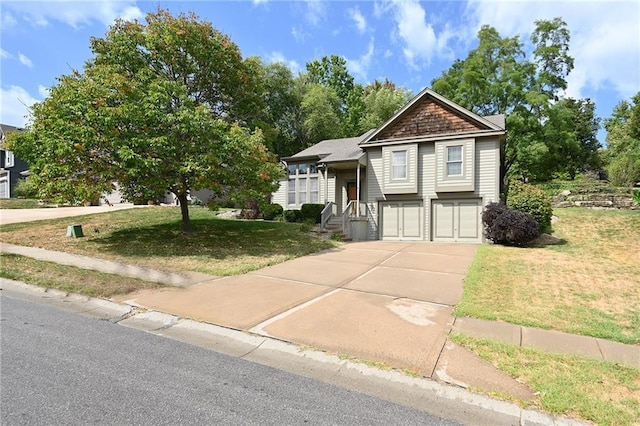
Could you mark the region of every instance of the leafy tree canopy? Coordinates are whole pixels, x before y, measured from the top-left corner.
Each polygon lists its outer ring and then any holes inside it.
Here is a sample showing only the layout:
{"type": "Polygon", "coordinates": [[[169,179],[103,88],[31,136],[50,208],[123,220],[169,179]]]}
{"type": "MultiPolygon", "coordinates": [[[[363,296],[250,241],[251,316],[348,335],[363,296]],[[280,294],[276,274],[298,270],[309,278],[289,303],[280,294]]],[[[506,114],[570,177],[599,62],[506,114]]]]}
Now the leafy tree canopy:
{"type": "Polygon", "coordinates": [[[478,33],[479,45],[463,60],[458,60],[439,77],[432,81],[433,90],[480,115],[506,114],[508,134],[503,149],[501,163],[502,177],[516,176],[524,180],[547,180],[556,172],[568,172],[572,177],[578,171],[592,165],[594,152],[597,148],[595,137],[599,124],[593,116],[593,105],[590,100],[562,100],[562,94],[567,86],[567,77],[575,64],[569,53],[570,34],[565,22],[558,17],[551,20],[536,21],[530,41],[532,46],[531,53],[527,54],[524,44],[517,36],[502,38],[494,27],[483,26],[478,33]]]}
{"type": "Polygon", "coordinates": [[[46,100],[34,106],[29,132],[24,132],[12,140],[12,149],[31,164],[32,178],[39,183],[40,196],[68,201],[91,200],[118,181],[129,197],[140,191],[151,194],[175,193],[181,204],[183,232],[191,232],[187,199],[188,191],[206,188],[240,199],[257,197],[271,192],[281,171],[266,149],[261,131],[252,132],[243,127],[254,119],[262,105],[252,63],[243,59],[237,46],[226,36],[192,14],[173,16],[163,9],[147,15],[145,23],[118,21],[110,28],[105,37],[91,39],[91,46],[94,57],[85,64],[84,71],[61,77],[46,100]]]}
{"type": "Polygon", "coordinates": [[[621,101],[614,109],[611,116],[604,121],[604,126],[607,131],[607,143],[606,158],[609,162],[608,170],[609,178],[614,184],[622,186],[632,185],[640,181],[640,91],[629,101],[621,101]]]}

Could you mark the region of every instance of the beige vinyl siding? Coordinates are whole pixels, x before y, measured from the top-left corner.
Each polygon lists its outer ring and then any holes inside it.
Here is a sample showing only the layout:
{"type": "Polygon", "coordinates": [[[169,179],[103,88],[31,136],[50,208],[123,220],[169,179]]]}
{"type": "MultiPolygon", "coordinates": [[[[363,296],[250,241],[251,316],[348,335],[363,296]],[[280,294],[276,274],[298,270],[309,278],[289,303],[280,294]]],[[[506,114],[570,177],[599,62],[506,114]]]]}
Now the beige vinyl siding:
{"type": "Polygon", "coordinates": [[[396,145],[382,148],[383,162],[383,179],[384,184],[383,189],[385,194],[414,194],[418,192],[417,183],[418,165],[417,144],[412,144],[396,145]],[[392,159],[394,152],[406,152],[406,176],[403,178],[394,178],[393,173],[392,159]]]}
{"type": "Polygon", "coordinates": [[[367,196],[366,200],[367,204],[369,217],[368,224],[368,232],[370,241],[378,239],[378,201],[384,198],[382,187],[382,171],[383,167],[382,154],[382,148],[373,148],[368,151],[366,172],[367,190],[367,196]]]}
{"type": "Polygon", "coordinates": [[[435,143],[436,157],[436,161],[437,167],[435,171],[436,183],[436,192],[449,192],[472,191],[475,189],[475,178],[474,174],[475,164],[475,139],[464,139],[462,140],[455,140],[439,141],[435,143]],[[447,164],[447,147],[454,147],[457,146],[462,146],[462,176],[446,176],[447,164]]]}
{"type": "Polygon", "coordinates": [[[485,205],[491,202],[495,202],[499,201],[500,173],[499,167],[500,161],[499,154],[500,144],[498,139],[490,139],[486,140],[480,140],[476,142],[476,166],[475,170],[476,184],[478,195],[482,198],[485,205]]]}
{"type": "Polygon", "coordinates": [[[287,194],[287,180],[282,180],[282,178],[279,182],[279,187],[277,191],[272,194],[272,203],[281,205],[286,210],[287,194]]]}
{"type": "Polygon", "coordinates": [[[423,208],[423,222],[426,226],[424,228],[424,236],[425,240],[430,240],[430,228],[431,206],[430,199],[437,197],[435,189],[435,174],[436,164],[435,147],[434,143],[424,143],[419,145],[419,174],[420,178],[419,193],[424,199],[423,208]]]}

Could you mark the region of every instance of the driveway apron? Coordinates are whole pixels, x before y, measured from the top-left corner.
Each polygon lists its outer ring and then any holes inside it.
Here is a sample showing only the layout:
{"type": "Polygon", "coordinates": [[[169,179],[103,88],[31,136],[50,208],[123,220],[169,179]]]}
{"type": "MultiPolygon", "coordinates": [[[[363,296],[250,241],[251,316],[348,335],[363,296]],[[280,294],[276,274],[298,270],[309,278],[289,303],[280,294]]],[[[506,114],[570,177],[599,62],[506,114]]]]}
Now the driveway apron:
{"type": "Polygon", "coordinates": [[[143,292],[129,296],[128,302],[152,309],[270,336],[363,360],[379,362],[428,376],[432,375],[454,320],[452,306],[459,302],[462,294],[462,281],[477,249],[477,245],[429,243],[381,242],[347,243],[339,248],[300,258],[240,276],[215,279],[186,288],[143,292]]]}

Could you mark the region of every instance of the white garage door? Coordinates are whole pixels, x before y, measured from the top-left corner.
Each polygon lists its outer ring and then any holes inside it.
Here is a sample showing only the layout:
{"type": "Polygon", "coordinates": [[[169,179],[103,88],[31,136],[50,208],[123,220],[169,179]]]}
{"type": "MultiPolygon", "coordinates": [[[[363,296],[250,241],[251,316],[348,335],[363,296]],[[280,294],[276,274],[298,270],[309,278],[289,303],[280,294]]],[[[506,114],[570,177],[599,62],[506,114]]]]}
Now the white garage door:
{"type": "Polygon", "coordinates": [[[481,222],[482,204],[480,199],[468,199],[466,200],[443,200],[433,201],[432,207],[433,217],[433,240],[438,241],[461,242],[482,242],[482,233],[481,222]]]}
{"type": "Polygon", "coordinates": [[[422,217],[422,201],[406,201],[404,202],[382,202],[380,206],[381,218],[381,238],[384,240],[421,240],[423,237],[422,228],[423,230],[422,217]]]}

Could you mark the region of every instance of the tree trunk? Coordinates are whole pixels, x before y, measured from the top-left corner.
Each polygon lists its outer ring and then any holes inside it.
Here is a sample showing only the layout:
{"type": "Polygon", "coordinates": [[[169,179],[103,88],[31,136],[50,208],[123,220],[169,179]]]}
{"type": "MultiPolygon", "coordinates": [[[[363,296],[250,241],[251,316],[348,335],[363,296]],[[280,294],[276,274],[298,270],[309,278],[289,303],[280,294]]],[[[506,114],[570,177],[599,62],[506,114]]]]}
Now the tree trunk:
{"type": "Polygon", "coordinates": [[[182,217],[182,230],[184,234],[191,234],[191,225],[189,215],[188,203],[187,196],[187,192],[181,193],[176,194],[179,201],[182,217]]]}

